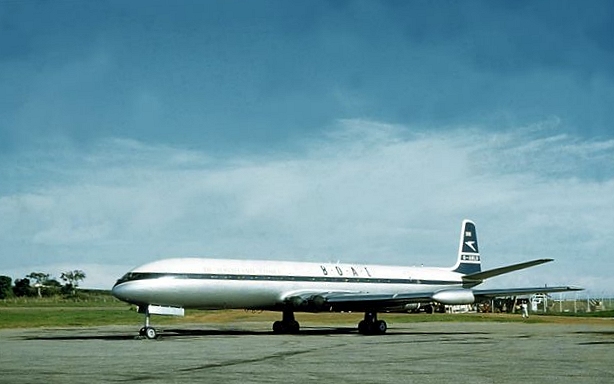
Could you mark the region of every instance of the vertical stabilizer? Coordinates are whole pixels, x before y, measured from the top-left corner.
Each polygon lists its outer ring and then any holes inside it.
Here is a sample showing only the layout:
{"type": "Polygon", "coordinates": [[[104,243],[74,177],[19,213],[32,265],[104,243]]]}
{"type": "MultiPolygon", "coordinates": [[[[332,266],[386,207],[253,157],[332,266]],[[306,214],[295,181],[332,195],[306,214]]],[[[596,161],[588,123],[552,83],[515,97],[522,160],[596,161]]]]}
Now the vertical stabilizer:
{"type": "Polygon", "coordinates": [[[471,220],[464,220],[462,223],[457,264],[451,269],[455,272],[466,274],[473,274],[481,271],[481,264],[476,230],[475,225],[471,220]]]}

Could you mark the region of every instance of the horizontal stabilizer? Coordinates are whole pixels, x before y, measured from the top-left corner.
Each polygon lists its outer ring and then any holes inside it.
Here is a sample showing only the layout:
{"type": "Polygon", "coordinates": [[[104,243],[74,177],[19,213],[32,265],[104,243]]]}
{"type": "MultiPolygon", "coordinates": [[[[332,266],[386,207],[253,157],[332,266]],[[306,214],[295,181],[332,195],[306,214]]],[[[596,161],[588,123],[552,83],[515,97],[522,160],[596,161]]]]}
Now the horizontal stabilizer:
{"type": "Polygon", "coordinates": [[[525,295],[543,293],[550,293],[580,291],[584,288],[573,286],[557,286],[551,287],[546,286],[542,287],[522,288],[494,289],[473,290],[474,296],[479,297],[488,297],[513,296],[525,295]]]}
{"type": "Polygon", "coordinates": [[[466,282],[480,282],[485,279],[515,271],[523,269],[542,264],[553,261],[553,259],[539,259],[530,261],[489,270],[470,274],[463,276],[463,280],[466,282]]]}

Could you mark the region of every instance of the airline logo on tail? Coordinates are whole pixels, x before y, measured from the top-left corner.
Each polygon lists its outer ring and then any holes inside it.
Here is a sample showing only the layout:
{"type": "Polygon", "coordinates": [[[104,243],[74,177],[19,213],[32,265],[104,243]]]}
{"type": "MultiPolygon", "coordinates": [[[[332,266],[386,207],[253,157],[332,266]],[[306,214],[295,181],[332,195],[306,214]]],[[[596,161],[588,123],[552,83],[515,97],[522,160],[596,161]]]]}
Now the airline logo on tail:
{"type": "Polygon", "coordinates": [[[481,268],[480,264],[481,262],[479,251],[477,236],[475,224],[471,221],[465,220],[462,224],[459,248],[458,253],[458,260],[453,270],[460,273],[467,274],[479,272],[481,268]]]}
{"type": "Polygon", "coordinates": [[[477,253],[477,250],[474,244],[475,244],[475,241],[465,241],[465,245],[466,245],[472,249],[473,251],[477,253]]]}
{"type": "Polygon", "coordinates": [[[461,251],[463,253],[475,253],[475,254],[479,253],[478,246],[476,231],[474,223],[465,220],[464,225],[464,235],[462,241],[463,241],[461,251]]]}

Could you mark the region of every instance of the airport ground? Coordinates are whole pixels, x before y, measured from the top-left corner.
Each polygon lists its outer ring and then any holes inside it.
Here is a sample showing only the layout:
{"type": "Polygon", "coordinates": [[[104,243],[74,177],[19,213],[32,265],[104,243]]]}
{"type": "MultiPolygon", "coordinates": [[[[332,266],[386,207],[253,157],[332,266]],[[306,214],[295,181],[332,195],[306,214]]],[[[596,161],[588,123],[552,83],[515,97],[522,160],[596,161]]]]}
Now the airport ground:
{"type": "Polygon", "coordinates": [[[389,332],[382,336],[362,336],[356,333],[353,315],[336,314],[334,323],[312,322],[309,317],[302,321],[303,331],[300,335],[275,335],[270,331],[271,323],[260,315],[220,322],[164,324],[158,326],[162,336],[156,340],[135,338],[139,324],[131,326],[60,327],[0,329],[0,383],[105,383],[112,382],[177,383],[203,382],[220,383],[310,383],[314,382],[357,383],[558,383],[614,383],[614,319],[567,319],[563,321],[533,322],[484,321],[452,322],[433,321],[402,323],[389,318],[389,332]]]}

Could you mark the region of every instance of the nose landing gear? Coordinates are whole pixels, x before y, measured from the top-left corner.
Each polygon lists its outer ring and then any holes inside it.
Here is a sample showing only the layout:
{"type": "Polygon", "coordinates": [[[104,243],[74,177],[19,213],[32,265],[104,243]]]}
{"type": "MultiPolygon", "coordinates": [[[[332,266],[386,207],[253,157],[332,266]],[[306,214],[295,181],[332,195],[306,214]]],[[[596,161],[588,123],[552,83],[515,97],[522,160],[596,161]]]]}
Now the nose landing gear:
{"type": "MultiPolygon", "coordinates": [[[[145,323],[143,327],[139,330],[139,336],[144,337],[148,339],[153,339],[157,338],[158,334],[155,328],[150,326],[150,313],[147,307],[146,307],[144,311],[145,317],[145,323]]],[[[140,311],[140,306],[139,309],[140,311]]]]}

